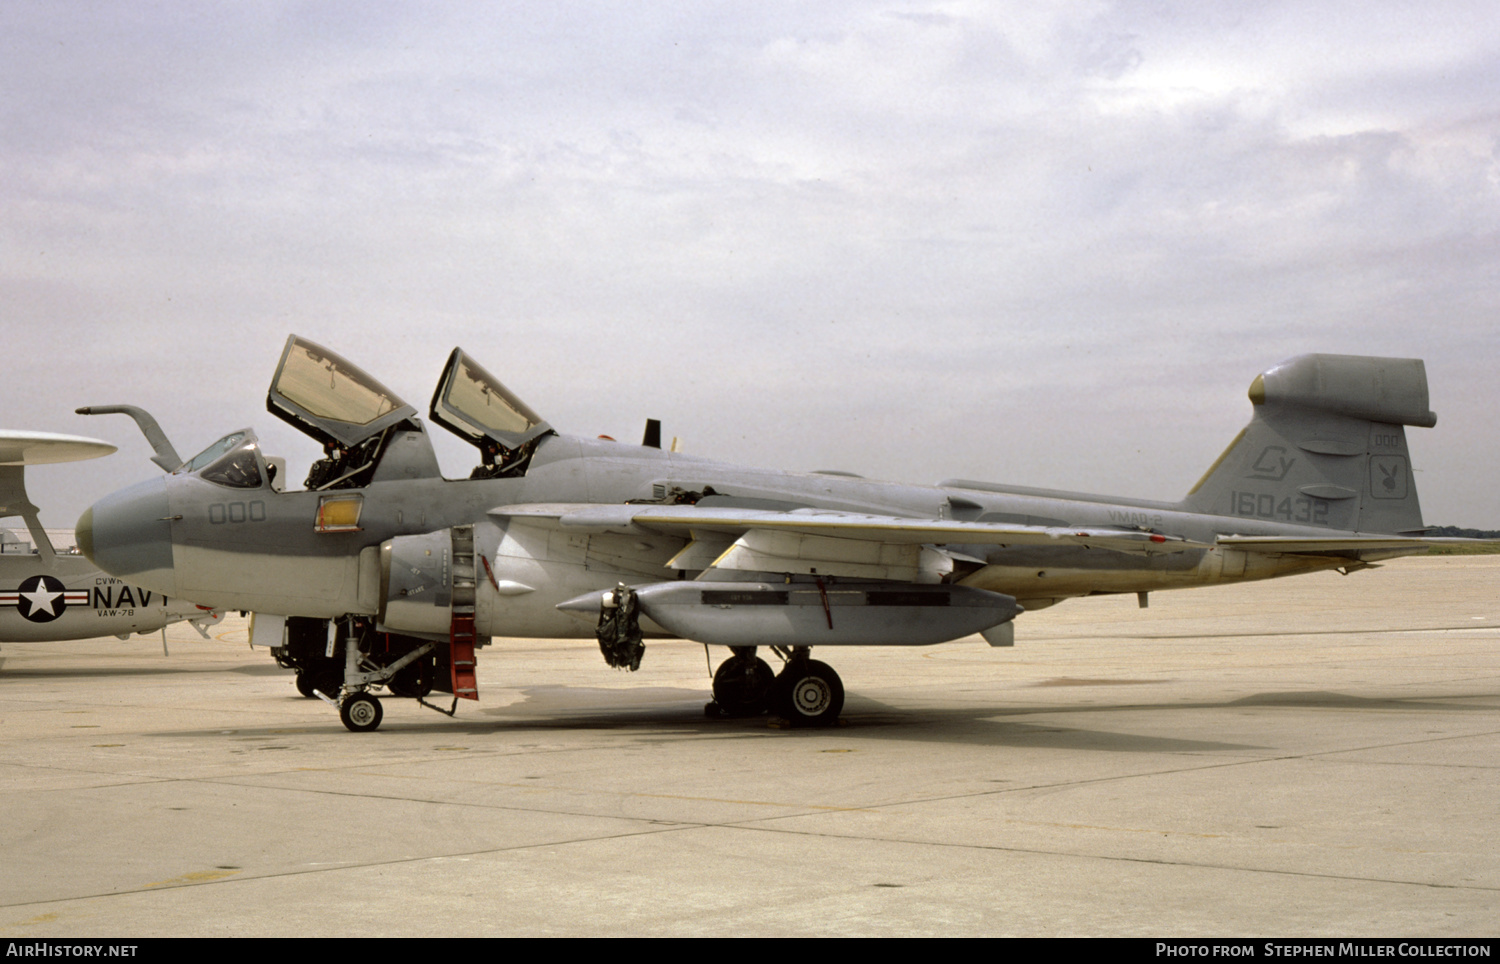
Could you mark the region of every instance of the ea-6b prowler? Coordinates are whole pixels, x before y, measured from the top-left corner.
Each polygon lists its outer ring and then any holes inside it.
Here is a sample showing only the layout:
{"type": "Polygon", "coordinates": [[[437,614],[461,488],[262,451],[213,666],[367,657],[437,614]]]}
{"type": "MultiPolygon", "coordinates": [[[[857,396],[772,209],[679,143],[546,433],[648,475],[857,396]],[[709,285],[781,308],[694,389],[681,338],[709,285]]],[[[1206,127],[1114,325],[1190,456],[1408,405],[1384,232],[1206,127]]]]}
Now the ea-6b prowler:
{"type": "Polygon", "coordinates": [[[809,654],[819,646],[934,644],[981,632],[992,645],[1010,645],[1012,618],[1074,596],[1155,591],[1332,569],[1352,571],[1442,540],[1425,539],[1403,426],[1434,426],[1421,360],[1306,354],[1264,371],[1251,385],[1252,421],[1181,502],[1153,502],[958,480],[925,486],[879,482],[840,473],[801,473],[740,467],[662,450],[654,421],[642,446],[561,435],[460,349],[453,350],[432,398],[429,418],[478,447],[480,463],[466,480],[444,479],[417,411],[369,375],[333,352],[295,336],[289,338],[268,395],[268,409],[325,446],[301,490],[286,489],[284,461],[265,457],[250,429],[227,435],[167,475],[115,493],[94,505],[78,522],[77,542],[100,568],[164,594],[256,613],[253,635],[272,641],[303,692],[337,703],[349,730],[374,730],[382,720],[379,692],[421,699],[434,692],[476,700],[475,653],[496,637],[597,637],[608,663],[636,668],[644,636],[678,637],[730,648],[714,676],[711,711],[737,715],[771,711],[798,725],[832,724],[845,702],[839,675],[809,654]],[[756,654],[768,647],[784,663],[778,674],[756,654]]]}

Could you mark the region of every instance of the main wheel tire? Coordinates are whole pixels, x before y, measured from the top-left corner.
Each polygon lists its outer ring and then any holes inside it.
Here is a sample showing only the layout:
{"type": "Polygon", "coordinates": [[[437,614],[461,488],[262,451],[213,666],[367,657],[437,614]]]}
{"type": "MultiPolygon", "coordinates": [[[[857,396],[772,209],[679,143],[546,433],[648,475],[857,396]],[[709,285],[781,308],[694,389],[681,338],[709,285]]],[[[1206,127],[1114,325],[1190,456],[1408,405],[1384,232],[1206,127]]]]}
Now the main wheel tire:
{"type": "Polygon", "coordinates": [[[795,727],[813,727],[834,725],[841,713],[845,698],[844,687],[837,673],[827,664],[813,660],[792,660],[777,678],[775,710],[795,727]]]}
{"type": "Polygon", "coordinates": [[[342,669],[320,668],[298,672],[298,690],[308,697],[315,697],[315,689],[331,699],[337,699],[344,681],[344,673],[342,669]]]}
{"type": "Polygon", "coordinates": [[[367,732],[375,730],[380,724],[383,717],[383,710],[379,699],[366,693],[360,693],[345,700],[340,707],[340,717],[346,728],[353,732],[367,732]]]}
{"type": "Polygon", "coordinates": [[[769,665],[763,659],[736,655],[725,661],[715,673],[713,683],[714,699],[723,715],[738,717],[759,715],[769,709],[774,691],[775,676],[769,665]]]}
{"type": "Polygon", "coordinates": [[[433,675],[430,657],[425,657],[415,661],[398,671],[386,684],[392,695],[407,698],[424,698],[431,693],[433,686],[433,675]]]}

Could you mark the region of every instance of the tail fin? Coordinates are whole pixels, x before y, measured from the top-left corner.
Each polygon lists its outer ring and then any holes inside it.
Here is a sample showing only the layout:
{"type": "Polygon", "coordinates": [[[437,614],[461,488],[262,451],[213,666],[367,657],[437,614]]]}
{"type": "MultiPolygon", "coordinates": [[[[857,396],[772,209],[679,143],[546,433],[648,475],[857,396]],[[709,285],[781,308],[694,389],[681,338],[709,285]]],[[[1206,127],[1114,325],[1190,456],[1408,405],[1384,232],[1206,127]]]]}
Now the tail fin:
{"type": "Polygon", "coordinates": [[[1321,526],[1360,532],[1399,533],[1421,529],[1423,524],[1403,426],[1433,427],[1437,416],[1430,411],[1425,366],[1421,360],[1319,354],[1291,358],[1256,377],[1248,392],[1254,407],[1252,420],[1179,505],[1183,511],[1321,526]]]}

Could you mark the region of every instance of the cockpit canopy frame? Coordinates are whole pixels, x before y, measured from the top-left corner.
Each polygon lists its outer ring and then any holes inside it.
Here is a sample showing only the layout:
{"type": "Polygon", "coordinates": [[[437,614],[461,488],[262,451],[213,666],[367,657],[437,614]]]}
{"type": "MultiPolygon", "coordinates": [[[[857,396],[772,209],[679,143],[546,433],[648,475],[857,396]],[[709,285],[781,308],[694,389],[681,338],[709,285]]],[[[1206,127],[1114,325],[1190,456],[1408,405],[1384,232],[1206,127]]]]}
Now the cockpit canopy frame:
{"type": "Polygon", "coordinates": [[[415,416],[418,412],[366,372],[334,352],[292,334],[288,339],[268,392],[267,410],[325,445],[335,444],[348,448],[358,445],[415,416]]]}
{"type": "Polygon", "coordinates": [[[216,441],[174,470],[173,475],[196,475],[204,480],[226,488],[241,489],[258,489],[268,485],[272,477],[255,433],[247,428],[229,434],[216,441]]]}
{"type": "Polygon", "coordinates": [[[480,448],[489,462],[491,456],[490,447],[494,445],[507,452],[513,452],[554,431],[550,425],[498,380],[457,346],[450,355],[432,398],[429,415],[433,421],[480,448]]]}

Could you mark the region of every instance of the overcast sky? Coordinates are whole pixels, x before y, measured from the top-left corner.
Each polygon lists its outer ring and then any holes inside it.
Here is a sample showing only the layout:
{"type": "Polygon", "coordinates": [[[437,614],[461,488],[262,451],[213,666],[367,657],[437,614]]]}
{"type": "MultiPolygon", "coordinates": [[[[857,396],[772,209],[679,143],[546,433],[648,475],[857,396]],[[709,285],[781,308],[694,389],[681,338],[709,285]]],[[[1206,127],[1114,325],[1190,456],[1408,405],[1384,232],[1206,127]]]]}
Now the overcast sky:
{"type": "MultiPolygon", "coordinates": [[[[0,9],[0,308],[5,337],[4,427],[101,436],[122,450],[96,462],[31,470],[31,492],[49,526],[68,526],[96,497],[157,472],[128,420],[74,416],[77,405],[131,402],[152,410],[185,457],[229,430],[252,425],[299,479],[317,448],[264,411],[265,388],[291,331],[340,351],[423,410],[448,351],[461,344],[561,431],[637,440],[648,415],[695,454],[791,469],[835,468],[918,483],[958,476],[1170,500],[1181,497],[1251,415],[1245,391],[1255,374],[1296,353],[1321,351],[1425,358],[1438,427],[1408,430],[1427,522],[1499,528],[1500,6],[1493,3],[1149,3],[104,3],[8,0],[0,9]]],[[[438,449],[448,475],[466,476],[474,450],[444,441],[438,449]]]]}

